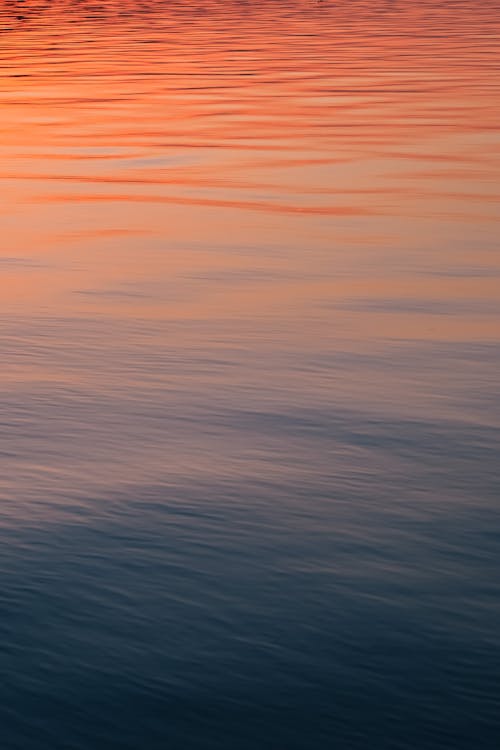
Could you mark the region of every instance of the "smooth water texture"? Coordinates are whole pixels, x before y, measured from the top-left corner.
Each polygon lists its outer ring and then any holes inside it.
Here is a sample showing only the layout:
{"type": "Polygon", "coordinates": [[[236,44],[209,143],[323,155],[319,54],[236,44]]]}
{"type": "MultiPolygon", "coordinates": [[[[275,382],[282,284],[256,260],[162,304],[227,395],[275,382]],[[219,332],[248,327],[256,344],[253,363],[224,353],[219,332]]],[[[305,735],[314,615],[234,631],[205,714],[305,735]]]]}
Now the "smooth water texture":
{"type": "Polygon", "coordinates": [[[500,707],[500,505],[500,211],[500,2],[411,0],[133,2],[129,0],[1,0],[0,5],[0,498],[0,733],[2,750],[491,750],[498,747],[500,707]]]}

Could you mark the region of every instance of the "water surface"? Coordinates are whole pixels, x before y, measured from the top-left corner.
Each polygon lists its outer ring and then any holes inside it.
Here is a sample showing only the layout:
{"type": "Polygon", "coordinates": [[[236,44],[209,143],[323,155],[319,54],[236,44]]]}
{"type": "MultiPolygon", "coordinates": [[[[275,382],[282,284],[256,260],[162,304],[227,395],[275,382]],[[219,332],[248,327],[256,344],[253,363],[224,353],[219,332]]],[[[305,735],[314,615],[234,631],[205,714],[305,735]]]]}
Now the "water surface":
{"type": "Polygon", "coordinates": [[[0,721],[4,750],[179,750],[202,749],[489,750],[497,747],[500,704],[499,586],[500,312],[499,198],[500,172],[500,5],[499,1],[346,2],[164,2],[30,0],[0,3],[0,353],[0,669],[0,721]]]}

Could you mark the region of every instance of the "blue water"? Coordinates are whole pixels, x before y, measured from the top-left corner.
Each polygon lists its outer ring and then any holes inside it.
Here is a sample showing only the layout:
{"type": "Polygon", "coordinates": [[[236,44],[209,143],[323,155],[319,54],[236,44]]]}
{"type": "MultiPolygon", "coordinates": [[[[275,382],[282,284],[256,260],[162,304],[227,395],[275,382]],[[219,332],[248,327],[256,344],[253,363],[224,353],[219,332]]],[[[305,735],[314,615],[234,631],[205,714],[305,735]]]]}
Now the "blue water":
{"type": "Polygon", "coordinates": [[[329,3],[155,5],[79,2],[3,3],[0,102],[5,117],[1,157],[2,225],[0,351],[0,741],[2,750],[317,750],[494,750],[500,742],[500,391],[500,327],[497,195],[500,158],[498,133],[485,115],[497,106],[499,3],[485,3],[476,18],[473,2],[403,4],[379,3],[329,3]],[[328,200],[337,190],[352,211],[338,213],[328,200]],[[152,70],[147,39],[164,66],[152,70]],[[257,92],[242,83],[251,63],[257,92]],[[441,52],[444,68],[437,84],[434,62],[441,52]],[[245,42],[252,51],[241,63],[236,52],[245,42]],[[337,86],[340,102],[323,96],[337,86]],[[281,112],[292,112],[284,133],[281,112]],[[226,59],[221,82],[215,70],[226,59]]]}

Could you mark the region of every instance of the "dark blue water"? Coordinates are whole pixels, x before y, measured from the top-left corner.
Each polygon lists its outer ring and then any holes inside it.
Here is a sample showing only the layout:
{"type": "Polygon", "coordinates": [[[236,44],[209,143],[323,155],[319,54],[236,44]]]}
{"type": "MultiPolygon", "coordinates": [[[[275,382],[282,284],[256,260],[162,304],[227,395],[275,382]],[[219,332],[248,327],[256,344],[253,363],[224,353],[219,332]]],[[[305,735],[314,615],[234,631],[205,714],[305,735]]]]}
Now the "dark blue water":
{"type": "Polygon", "coordinates": [[[452,3],[203,3],[196,5],[42,2],[1,3],[1,167],[0,472],[0,741],[2,750],[317,750],[495,750],[500,740],[500,319],[497,203],[500,150],[497,123],[500,4],[452,3]]]}

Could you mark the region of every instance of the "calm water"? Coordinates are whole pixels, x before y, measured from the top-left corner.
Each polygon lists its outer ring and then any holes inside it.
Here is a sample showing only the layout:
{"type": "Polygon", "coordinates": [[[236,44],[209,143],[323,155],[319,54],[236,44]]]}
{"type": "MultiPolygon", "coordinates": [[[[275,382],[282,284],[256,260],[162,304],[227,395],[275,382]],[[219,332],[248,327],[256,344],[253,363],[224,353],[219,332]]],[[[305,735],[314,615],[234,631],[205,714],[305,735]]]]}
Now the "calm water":
{"type": "Polygon", "coordinates": [[[51,0],[0,2],[0,402],[0,733],[2,750],[494,750],[500,733],[500,387],[500,214],[500,2],[474,0],[199,2],[51,0]]]}

